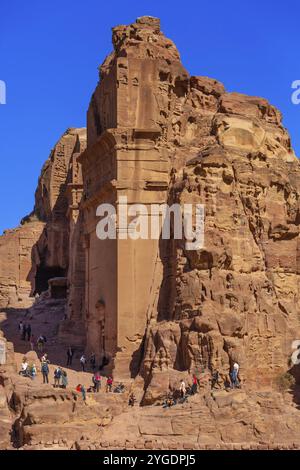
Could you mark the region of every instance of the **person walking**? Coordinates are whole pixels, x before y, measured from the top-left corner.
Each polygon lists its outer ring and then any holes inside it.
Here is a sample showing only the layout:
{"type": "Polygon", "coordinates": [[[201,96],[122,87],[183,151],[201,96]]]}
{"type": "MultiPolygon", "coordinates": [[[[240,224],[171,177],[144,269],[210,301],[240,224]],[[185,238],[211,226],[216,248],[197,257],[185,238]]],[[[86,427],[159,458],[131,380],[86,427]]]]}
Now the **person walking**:
{"type": "Polygon", "coordinates": [[[96,366],[96,358],[95,353],[92,353],[90,357],[90,361],[91,367],[94,373],[96,366]]]}
{"type": "Polygon", "coordinates": [[[80,359],[80,363],[82,368],[82,371],[85,372],[86,359],[84,354],[83,354],[80,359]]]}
{"type": "Polygon", "coordinates": [[[48,361],[48,356],[46,352],[42,357],[41,360],[41,362],[45,362],[50,363],[49,359],[48,361]]]}
{"type": "Polygon", "coordinates": [[[96,372],[93,377],[94,388],[94,392],[97,393],[98,393],[101,387],[101,378],[102,380],[100,373],[98,372],[96,372]]]}
{"type": "Polygon", "coordinates": [[[31,367],[30,374],[31,379],[34,380],[37,374],[37,369],[35,364],[34,363],[31,367]]]}
{"type": "Polygon", "coordinates": [[[81,385],[81,389],[80,389],[84,403],[86,404],[86,390],[84,385],[81,385]]]}
{"type": "Polygon", "coordinates": [[[54,372],[54,388],[58,387],[60,386],[60,382],[62,374],[61,368],[59,367],[57,367],[54,372]]]}
{"type": "Polygon", "coordinates": [[[219,374],[218,370],[214,370],[212,374],[211,385],[211,389],[214,389],[217,384],[218,386],[219,378],[219,374]]]}
{"type": "Polygon", "coordinates": [[[239,389],[240,387],[240,380],[239,373],[240,367],[238,363],[236,361],[233,366],[233,367],[236,372],[236,385],[239,389]]]}
{"type": "Polygon", "coordinates": [[[198,384],[198,380],[195,374],[194,373],[192,380],[192,385],[191,389],[192,395],[196,394],[197,392],[198,384]]]}
{"type": "Polygon", "coordinates": [[[67,352],[67,366],[70,365],[72,365],[73,354],[73,350],[72,350],[71,346],[69,346],[67,352]]]}
{"type": "Polygon", "coordinates": [[[107,379],[106,388],[106,392],[112,392],[113,379],[110,375],[107,379]]]}
{"type": "Polygon", "coordinates": [[[20,338],[22,338],[23,335],[24,325],[22,321],[22,319],[19,323],[18,329],[19,329],[20,338]]]}
{"type": "Polygon", "coordinates": [[[26,340],[27,326],[25,323],[22,330],[22,335],[21,339],[25,341],[26,340]]]}
{"type": "Polygon", "coordinates": [[[100,371],[104,369],[105,366],[109,364],[110,361],[109,356],[105,350],[103,353],[103,354],[101,362],[99,366],[99,369],[100,371]]]}
{"type": "Polygon", "coordinates": [[[239,365],[236,361],[233,365],[233,368],[230,374],[231,384],[231,388],[235,388],[239,387],[239,382],[238,378],[239,370],[239,365]]]}
{"type": "Polygon", "coordinates": [[[49,384],[49,377],[48,379],[49,373],[49,369],[48,362],[42,362],[41,368],[43,379],[43,384],[49,384]]]}
{"type": "Polygon", "coordinates": [[[66,389],[68,384],[68,380],[67,373],[65,370],[62,370],[61,380],[62,384],[62,388],[66,389]]]}
{"type": "Polygon", "coordinates": [[[186,392],[186,385],[183,379],[182,378],[180,385],[180,395],[182,399],[185,398],[186,392]]]}
{"type": "Polygon", "coordinates": [[[35,344],[35,337],[32,333],[31,335],[30,340],[30,346],[31,350],[34,350],[35,344]]]}
{"type": "Polygon", "coordinates": [[[38,350],[41,352],[43,352],[44,346],[44,337],[41,335],[40,335],[37,341],[38,350]]]}
{"type": "Polygon", "coordinates": [[[26,330],[27,341],[30,341],[31,337],[31,333],[32,331],[31,326],[32,325],[28,324],[26,330]]]}
{"type": "Polygon", "coordinates": [[[22,361],[21,368],[21,369],[19,373],[20,375],[27,376],[28,374],[28,364],[26,356],[25,358],[24,356],[22,361]]]}

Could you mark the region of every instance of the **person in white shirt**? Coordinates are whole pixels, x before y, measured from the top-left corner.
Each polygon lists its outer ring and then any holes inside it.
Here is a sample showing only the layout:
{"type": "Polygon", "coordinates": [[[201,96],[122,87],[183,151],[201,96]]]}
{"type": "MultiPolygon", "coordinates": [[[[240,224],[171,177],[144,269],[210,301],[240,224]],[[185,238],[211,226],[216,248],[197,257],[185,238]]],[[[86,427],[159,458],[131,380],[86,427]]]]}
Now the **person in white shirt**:
{"type": "Polygon", "coordinates": [[[181,398],[184,398],[186,393],[186,386],[184,380],[181,380],[180,387],[180,392],[181,398]]]}
{"type": "Polygon", "coordinates": [[[84,355],[82,355],[82,358],[81,356],[80,361],[83,373],[85,371],[86,359],[84,355]]]}
{"type": "Polygon", "coordinates": [[[239,365],[236,361],[233,366],[233,369],[231,374],[232,382],[232,388],[240,387],[239,386],[238,374],[239,372],[239,365]]]}
{"type": "Polygon", "coordinates": [[[48,355],[46,354],[44,354],[41,359],[42,364],[44,362],[45,362],[49,363],[50,361],[48,359],[48,355]]]}
{"type": "Polygon", "coordinates": [[[24,358],[22,363],[21,365],[21,369],[19,373],[21,375],[22,375],[26,376],[28,372],[28,364],[26,358],[24,358]]]}

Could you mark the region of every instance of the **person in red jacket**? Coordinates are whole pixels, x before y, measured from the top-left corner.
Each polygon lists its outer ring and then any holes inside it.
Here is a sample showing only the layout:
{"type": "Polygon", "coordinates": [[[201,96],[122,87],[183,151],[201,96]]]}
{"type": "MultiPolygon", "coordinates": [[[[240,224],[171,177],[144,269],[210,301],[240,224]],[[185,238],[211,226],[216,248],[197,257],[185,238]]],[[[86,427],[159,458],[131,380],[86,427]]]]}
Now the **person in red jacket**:
{"type": "Polygon", "coordinates": [[[112,390],[113,379],[110,375],[107,379],[106,388],[106,392],[111,392],[112,390]]]}
{"type": "Polygon", "coordinates": [[[195,374],[194,373],[192,380],[192,384],[191,391],[193,395],[197,393],[198,384],[198,380],[195,374]]]}
{"type": "Polygon", "coordinates": [[[94,392],[99,392],[99,391],[101,387],[101,379],[102,379],[100,374],[101,373],[97,372],[93,375],[92,381],[93,379],[94,388],[94,392]]]}

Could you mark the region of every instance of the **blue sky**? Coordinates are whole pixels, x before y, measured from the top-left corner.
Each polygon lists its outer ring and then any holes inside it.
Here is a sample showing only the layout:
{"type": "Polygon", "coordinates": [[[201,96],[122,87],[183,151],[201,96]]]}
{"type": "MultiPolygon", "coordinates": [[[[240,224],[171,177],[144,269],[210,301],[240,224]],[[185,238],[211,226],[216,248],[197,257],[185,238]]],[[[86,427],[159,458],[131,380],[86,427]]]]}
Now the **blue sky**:
{"type": "Polygon", "coordinates": [[[0,80],[5,80],[7,87],[7,105],[0,105],[0,147],[1,169],[0,204],[0,231],[17,225],[22,217],[31,211],[34,201],[34,194],[40,170],[52,147],[66,128],[85,126],[86,112],[91,94],[98,81],[97,68],[111,50],[111,26],[132,23],[137,16],[148,15],[160,17],[163,32],[175,42],[181,54],[182,62],[191,74],[210,76],[223,82],[228,90],[265,97],[283,112],[285,126],[289,129],[296,152],[300,157],[300,135],[298,131],[300,115],[300,107],[291,103],[291,83],[300,78],[300,33],[299,22],[300,4],[293,1],[278,2],[269,0],[225,0],[184,2],[173,0],[130,1],[70,0],[17,0],[13,1],[1,0],[0,13],[0,80]]]}

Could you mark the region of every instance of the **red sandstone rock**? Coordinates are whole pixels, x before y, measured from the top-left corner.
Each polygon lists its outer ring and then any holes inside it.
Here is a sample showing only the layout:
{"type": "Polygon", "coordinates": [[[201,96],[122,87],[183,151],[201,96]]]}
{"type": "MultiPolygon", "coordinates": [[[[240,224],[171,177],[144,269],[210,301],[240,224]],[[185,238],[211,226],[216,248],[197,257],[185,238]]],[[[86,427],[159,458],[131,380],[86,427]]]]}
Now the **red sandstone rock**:
{"type": "MultiPolygon", "coordinates": [[[[0,240],[0,304],[3,308],[27,305],[29,293],[47,290],[49,277],[68,276],[67,317],[59,329],[60,340],[96,354],[98,361],[105,350],[111,356],[110,368],[117,377],[135,381],[134,385],[147,406],[162,401],[168,391],[177,390],[182,377],[188,382],[194,372],[200,378],[201,395],[191,399],[189,404],[168,410],[146,407],[124,412],[125,399],[118,404],[108,402],[108,412],[104,412],[103,403],[91,400],[88,408],[70,392],[54,392],[49,388],[38,388],[16,376],[12,369],[0,371],[5,387],[0,392],[0,411],[4,424],[0,436],[2,448],[9,446],[8,432],[13,423],[9,402],[17,419],[18,445],[36,445],[40,437],[51,448],[63,435],[72,448],[87,448],[80,438],[86,434],[101,439],[101,447],[110,448],[116,437],[125,436],[127,440],[121,447],[132,447],[139,438],[145,448],[154,448],[157,435],[169,449],[184,447],[219,448],[221,443],[240,450],[249,442],[256,448],[293,446],[298,440],[300,417],[291,397],[277,394],[275,386],[277,376],[288,370],[292,341],[299,338],[299,225],[300,169],[279,111],[262,98],[226,92],[222,84],[208,77],[191,77],[182,65],[176,46],[160,32],[159,19],[141,16],[130,26],[119,26],[113,29],[113,51],[100,67],[100,81],[89,103],[86,146],[85,129],[69,129],[56,145],[42,171],[37,190],[35,209],[20,228],[6,233],[0,240]],[[187,250],[181,240],[99,240],[96,235],[96,207],[103,202],[117,203],[119,196],[127,196],[129,203],[197,203],[205,205],[205,242],[202,250],[187,250]],[[216,367],[224,378],[235,361],[239,362],[243,391],[209,391],[209,371],[216,367]]],[[[45,307],[46,297],[32,309],[45,307]]],[[[298,369],[291,370],[299,380],[298,369]]]]}

